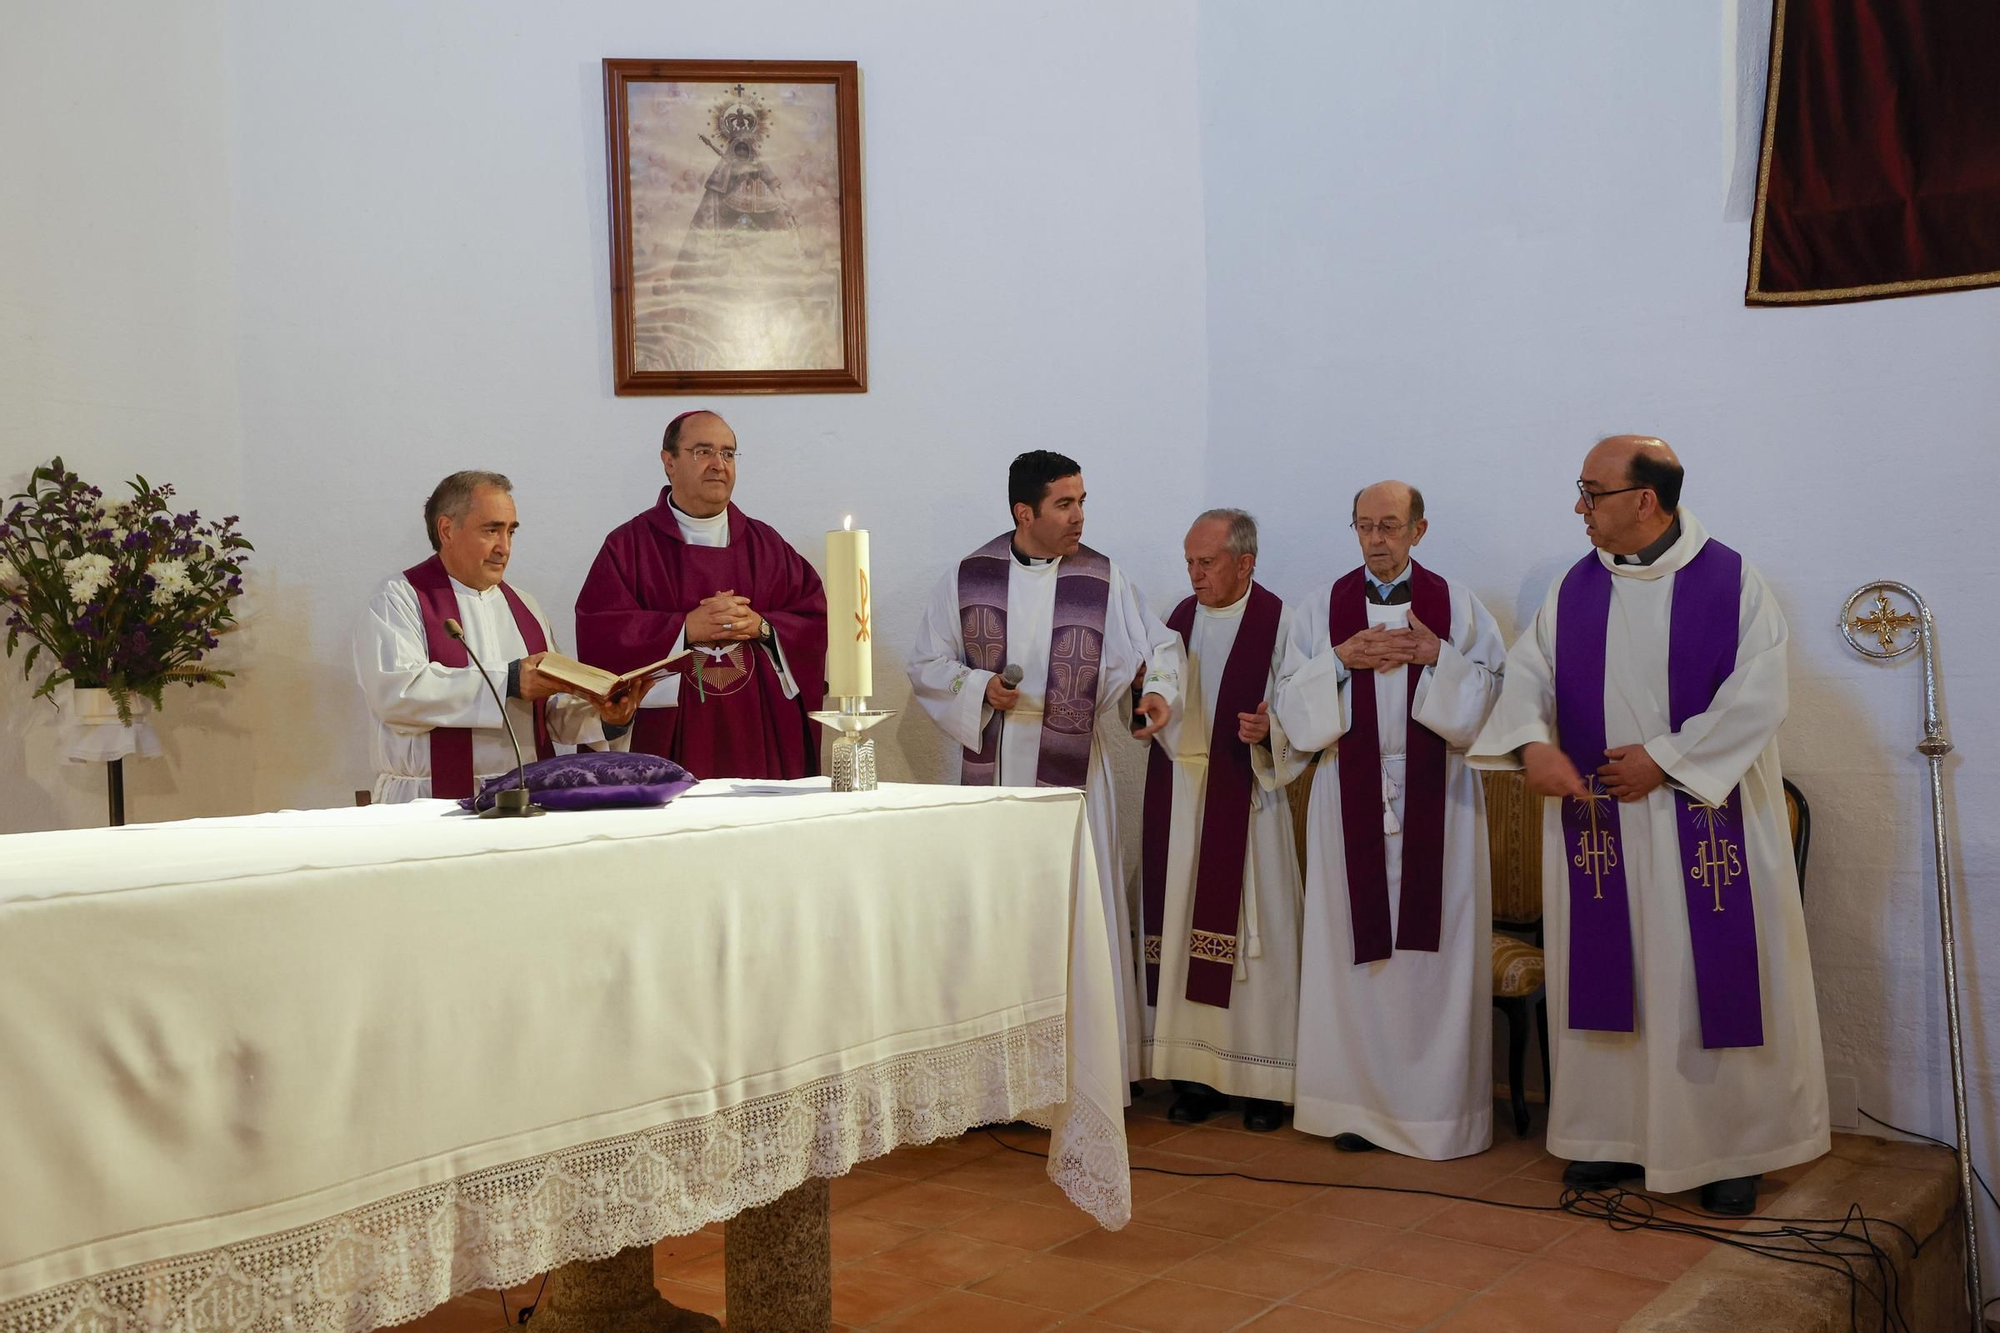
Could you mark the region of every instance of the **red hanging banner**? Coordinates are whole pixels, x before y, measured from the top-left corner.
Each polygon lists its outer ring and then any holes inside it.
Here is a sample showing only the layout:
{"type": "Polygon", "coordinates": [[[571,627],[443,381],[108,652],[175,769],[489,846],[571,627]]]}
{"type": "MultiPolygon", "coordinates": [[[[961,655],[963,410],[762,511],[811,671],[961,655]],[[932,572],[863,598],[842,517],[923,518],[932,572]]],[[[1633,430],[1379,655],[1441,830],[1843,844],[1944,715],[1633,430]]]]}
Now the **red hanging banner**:
{"type": "Polygon", "coordinates": [[[2000,284],[2000,5],[1988,0],[1775,0],[1764,130],[1745,303],[1767,305],[1852,301],[2000,284]]]}

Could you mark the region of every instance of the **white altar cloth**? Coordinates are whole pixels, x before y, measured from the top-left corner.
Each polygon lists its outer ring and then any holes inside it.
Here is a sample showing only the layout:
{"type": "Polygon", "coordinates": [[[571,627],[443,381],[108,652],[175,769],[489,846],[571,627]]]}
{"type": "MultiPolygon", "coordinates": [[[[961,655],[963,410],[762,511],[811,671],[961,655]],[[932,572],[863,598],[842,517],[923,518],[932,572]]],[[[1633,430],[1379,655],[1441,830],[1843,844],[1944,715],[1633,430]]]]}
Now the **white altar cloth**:
{"type": "Polygon", "coordinates": [[[842,795],[814,779],[794,784],[705,782],[668,807],[479,821],[440,801],[0,838],[0,1333],[365,1329],[410,1319],[459,1291],[517,1283],[553,1266],[688,1232],[891,1149],[1018,1117],[1054,1125],[1049,1176],[1104,1226],[1123,1226],[1130,1211],[1113,984],[1081,795],[1073,791],[897,785],[842,795]]]}

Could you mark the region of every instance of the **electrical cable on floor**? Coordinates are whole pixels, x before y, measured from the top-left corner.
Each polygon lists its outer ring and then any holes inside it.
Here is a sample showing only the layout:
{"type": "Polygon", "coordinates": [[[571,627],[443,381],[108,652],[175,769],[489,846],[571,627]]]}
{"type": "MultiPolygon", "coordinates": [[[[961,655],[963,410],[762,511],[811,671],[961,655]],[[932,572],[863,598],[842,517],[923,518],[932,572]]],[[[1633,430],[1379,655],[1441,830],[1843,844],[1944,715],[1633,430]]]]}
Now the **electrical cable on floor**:
{"type": "MultiPolygon", "coordinates": [[[[1132,1170],[1192,1179],[1233,1178],[1262,1183],[1424,1196],[1524,1212],[1559,1213],[1604,1222],[1616,1231],[1646,1230],[1697,1237],[1784,1263],[1825,1269],[1847,1279],[1851,1330],[1862,1333],[1864,1294],[1875,1308],[1866,1312],[1877,1333],[1911,1333],[1893,1253],[1870,1232],[1871,1225],[1899,1233],[1910,1245],[1912,1261],[1953,1219],[1953,1213],[1921,1241],[1899,1224],[1864,1214],[1857,1202],[1840,1218],[1794,1218],[1753,1215],[1740,1223],[1651,1194],[1619,1188],[1600,1190],[1565,1187],[1557,1205],[1511,1203],[1430,1189],[1260,1176],[1237,1170],[1199,1172],[1137,1165],[1132,1170]],[[1660,1215],[1662,1209],[1716,1222],[1678,1220],[1660,1215]]],[[[1047,1153],[1010,1143],[989,1125],[985,1133],[1003,1149],[1046,1160],[1047,1153]]]]}
{"type": "MultiPolygon", "coordinates": [[[[506,1323],[509,1327],[515,1324],[526,1325],[538,1307],[548,1282],[549,1272],[543,1272],[534,1300],[523,1306],[517,1315],[506,1317],[506,1323]]],[[[503,1312],[503,1316],[507,1316],[508,1309],[504,1289],[498,1293],[503,1312]]]]}
{"type": "MultiPolygon", "coordinates": [[[[1862,1108],[1857,1107],[1858,1114],[1876,1124],[1911,1138],[1917,1139],[1952,1151],[1956,1159],[1958,1151],[1955,1144],[1893,1124],[1862,1108]]],[[[1974,1162],[1971,1166],[1972,1175],[1995,1208],[2000,1210],[2000,1201],[1974,1162]]],[[[1980,1314],[1983,1325],[1986,1311],[2000,1301],[2000,1295],[1985,1299],[1980,1314]]]]}

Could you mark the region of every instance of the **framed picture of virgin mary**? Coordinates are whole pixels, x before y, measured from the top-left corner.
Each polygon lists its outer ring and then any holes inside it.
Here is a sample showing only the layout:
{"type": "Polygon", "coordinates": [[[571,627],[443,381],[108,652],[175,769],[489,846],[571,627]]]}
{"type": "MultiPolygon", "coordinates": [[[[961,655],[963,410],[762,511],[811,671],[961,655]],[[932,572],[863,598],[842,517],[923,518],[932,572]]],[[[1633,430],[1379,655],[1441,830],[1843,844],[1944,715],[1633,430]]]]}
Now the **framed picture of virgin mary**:
{"type": "Polygon", "coordinates": [[[604,74],[615,393],[619,394],[859,392],[866,389],[858,66],[853,62],[606,60],[604,74]]]}

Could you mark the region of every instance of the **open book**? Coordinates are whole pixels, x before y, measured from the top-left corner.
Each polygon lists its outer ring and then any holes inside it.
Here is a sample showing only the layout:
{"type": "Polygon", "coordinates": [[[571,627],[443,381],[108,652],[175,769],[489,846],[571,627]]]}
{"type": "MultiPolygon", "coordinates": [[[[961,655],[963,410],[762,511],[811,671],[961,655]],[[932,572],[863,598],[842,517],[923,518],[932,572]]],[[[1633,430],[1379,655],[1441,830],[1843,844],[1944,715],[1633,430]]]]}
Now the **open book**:
{"type": "Polygon", "coordinates": [[[689,650],[684,647],[660,661],[620,674],[587,664],[555,651],[545,652],[537,666],[539,671],[581,692],[600,698],[607,698],[635,684],[642,692],[660,678],[668,674],[673,664],[688,654],[689,650]]]}

